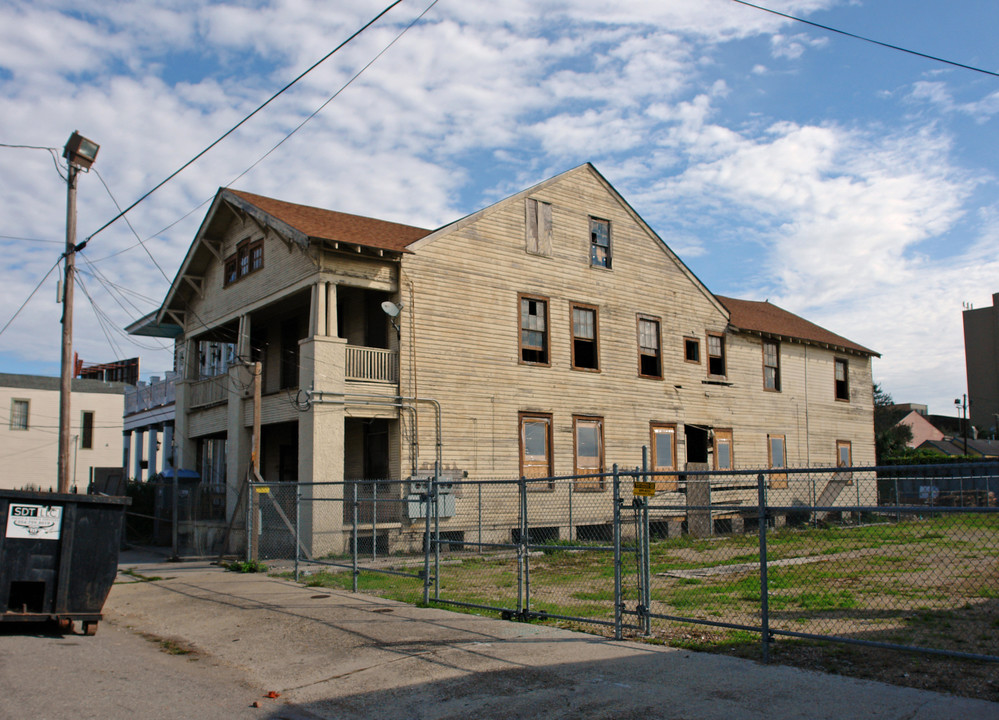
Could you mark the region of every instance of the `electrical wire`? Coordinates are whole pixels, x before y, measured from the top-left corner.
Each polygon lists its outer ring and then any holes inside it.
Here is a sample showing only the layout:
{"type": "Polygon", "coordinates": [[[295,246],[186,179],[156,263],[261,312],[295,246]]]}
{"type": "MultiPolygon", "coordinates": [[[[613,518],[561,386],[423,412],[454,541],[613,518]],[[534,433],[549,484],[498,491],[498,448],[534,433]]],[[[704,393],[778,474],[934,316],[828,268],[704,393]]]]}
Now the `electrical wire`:
{"type": "Polygon", "coordinates": [[[169,285],[170,279],[152,254],[127,217],[125,217],[120,205],[103,177],[96,168],[93,168],[95,173],[104,187],[109,196],[131,231],[150,259],[169,285]]]}
{"type": "Polygon", "coordinates": [[[163,180],[141,196],[124,210],[86,237],[87,242],[103,231],[150,196],[199,159],[277,98],[297,83],[317,67],[352,41],[404,0],[395,0],[374,17],[328,53],[279,90],[245,117],[163,180]]]}
{"type": "Polygon", "coordinates": [[[67,176],[63,174],[62,168],[59,163],[59,148],[18,144],[14,144],[0,143],[0,147],[15,149],[28,149],[43,150],[49,152],[52,157],[57,172],[63,180],[67,180],[67,176]]]}
{"type": "Polygon", "coordinates": [[[434,0],[389,43],[324,102],[298,125],[289,132],[277,143],[246,169],[230,181],[225,187],[229,188],[234,183],[250,172],[261,162],[288,140],[316,116],[345,90],[363,73],[379,59],[432,9],[439,0],[434,0]]]}
{"type": "Polygon", "coordinates": [[[949,65],[999,78],[999,73],[972,66],[898,46],[807,20],[742,0],[731,0],[733,2],[797,22],[887,48],[949,65]]]}
{"type": "Polygon", "coordinates": [[[39,282],[14,314],[2,328],[0,328],[0,336],[5,331],[18,316],[27,304],[56,267],[58,267],[63,258],[61,256],[52,267],[39,282]]]}

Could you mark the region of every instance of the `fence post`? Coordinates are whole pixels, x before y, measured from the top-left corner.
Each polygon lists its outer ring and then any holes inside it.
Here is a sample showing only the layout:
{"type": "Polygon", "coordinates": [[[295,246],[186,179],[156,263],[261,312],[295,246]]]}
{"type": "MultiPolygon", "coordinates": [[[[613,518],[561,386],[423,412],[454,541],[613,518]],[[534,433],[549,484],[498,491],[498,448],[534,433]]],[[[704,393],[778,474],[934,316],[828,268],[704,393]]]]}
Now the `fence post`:
{"type": "MultiPolygon", "coordinates": [[[[642,497],[642,524],[641,569],[643,589],[642,594],[642,601],[644,614],[643,623],[643,631],[645,636],[651,635],[651,581],[650,556],[649,507],[649,497],[642,497]]],[[[643,445],[643,481],[649,482],[648,465],[648,447],[643,445]]]]}
{"type": "Polygon", "coordinates": [[[439,505],[440,505],[439,497],[440,463],[435,461],[435,469],[432,494],[433,500],[434,534],[434,599],[439,601],[440,551],[439,505]]]}
{"type": "Polygon", "coordinates": [[[614,625],[615,639],[622,640],[622,619],[623,601],[622,593],[621,536],[621,512],[620,479],[617,463],[613,467],[613,531],[614,553],[614,625]]]}
{"type": "Polygon", "coordinates": [[[352,534],[352,589],[355,594],[358,590],[358,545],[359,523],[358,480],[352,480],[353,492],[353,511],[352,534]]]}
{"type": "Polygon", "coordinates": [[[762,656],[764,664],[769,663],[769,645],[770,641],[769,620],[769,607],[768,580],[766,506],[765,479],[761,472],[757,477],[758,485],[758,512],[759,534],[760,580],[761,622],[761,634],[762,656]]]}
{"type": "Polygon", "coordinates": [[[429,605],[430,573],[430,557],[432,541],[431,540],[431,518],[430,514],[431,488],[431,479],[428,477],[426,489],[421,499],[425,504],[424,559],[423,577],[424,581],[423,594],[423,601],[424,605],[429,605]]]}
{"type": "Polygon", "coordinates": [[[296,482],[295,493],[295,535],[294,539],[295,549],[295,558],[294,573],[295,581],[299,583],[300,577],[300,573],[299,560],[301,548],[301,525],[300,521],[301,511],[301,485],[296,482]]]}
{"type": "Polygon", "coordinates": [[[900,501],[898,487],[898,477],[893,478],[894,486],[894,495],[896,510],[896,522],[900,522],[901,518],[900,507],[900,501]]]}
{"type": "Polygon", "coordinates": [[[519,526],[519,535],[517,547],[518,590],[517,595],[517,614],[522,615],[524,611],[524,562],[527,533],[526,514],[526,478],[522,475],[518,482],[519,526]]]}
{"type": "Polygon", "coordinates": [[[573,510],[574,488],[575,482],[574,480],[569,483],[568,496],[568,510],[569,528],[568,530],[570,542],[575,542],[577,538],[574,528],[573,515],[573,510]]]}
{"type": "Polygon", "coordinates": [[[245,522],[246,538],[245,559],[248,564],[252,559],[252,550],[251,546],[252,540],[252,505],[250,499],[250,495],[255,491],[248,477],[246,483],[247,494],[245,500],[245,522]]]}
{"type": "Polygon", "coordinates": [[[478,517],[478,552],[480,555],[483,551],[482,542],[482,485],[481,481],[477,481],[478,509],[477,507],[478,517]]]}
{"type": "Polygon", "coordinates": [[[372,519],[371,523],[372,531],[372,559],[373,561],[377,559],[377,553],[376,549],[377,543],[377,499],[378,481],[373,479],[372,484],[372,519]]]}
{"type": "Polygon", "coordinates": [[[172,560],[179,560],[179,542],[178,538],[179,534],[179,483],[177,470],[173,467],[172,472],[173,476],[172,483],[172,560]]]}

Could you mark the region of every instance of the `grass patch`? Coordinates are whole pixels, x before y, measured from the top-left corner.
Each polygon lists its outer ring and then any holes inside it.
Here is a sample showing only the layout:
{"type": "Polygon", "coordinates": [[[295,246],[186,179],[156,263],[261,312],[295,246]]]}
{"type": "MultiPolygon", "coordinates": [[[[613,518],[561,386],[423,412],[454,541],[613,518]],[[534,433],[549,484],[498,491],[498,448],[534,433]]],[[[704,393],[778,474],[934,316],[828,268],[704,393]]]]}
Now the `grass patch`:
{"type": "Polygon", "coordinates": [[[160,576],[149,576],[141,574],[132,568],[121,571],[121,574],[126,575],[140,581],[147,582],[156,582],[165,579],[160,576]]]}

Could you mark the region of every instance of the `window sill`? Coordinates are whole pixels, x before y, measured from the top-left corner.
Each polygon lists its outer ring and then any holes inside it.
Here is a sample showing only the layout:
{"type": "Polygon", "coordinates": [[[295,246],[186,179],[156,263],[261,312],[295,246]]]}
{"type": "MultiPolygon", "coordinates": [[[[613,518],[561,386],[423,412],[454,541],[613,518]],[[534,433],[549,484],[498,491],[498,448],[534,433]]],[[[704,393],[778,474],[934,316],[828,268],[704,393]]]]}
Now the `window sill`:
{"type": "Polygon", "coordinates": [[[719,379],[709,378],[701,380],[702,384],[721,386],[733,386],[734,383],[725,379],[719,379]]]}

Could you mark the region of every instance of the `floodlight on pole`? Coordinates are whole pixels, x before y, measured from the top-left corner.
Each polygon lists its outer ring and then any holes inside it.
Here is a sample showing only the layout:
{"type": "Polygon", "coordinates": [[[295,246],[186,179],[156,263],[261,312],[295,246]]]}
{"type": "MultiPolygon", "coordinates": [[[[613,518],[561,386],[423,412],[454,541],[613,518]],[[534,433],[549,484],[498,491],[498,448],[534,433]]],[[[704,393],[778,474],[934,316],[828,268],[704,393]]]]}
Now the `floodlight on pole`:
{"type": "Polygon", "coordinates": [[[65,274],[63,294],[62,344],[59,425],[58,492],[69,492],[71,484],[70,445],[71,382],[74,372],[72,350],[73,297],[76,244],[76,182],[79,171],[88,172],[95,160],[99,149],[98,144],[74,131],[65,145],[63,156],[68,162],[67,183],[67,207],[65,265],[65,274]]]}

